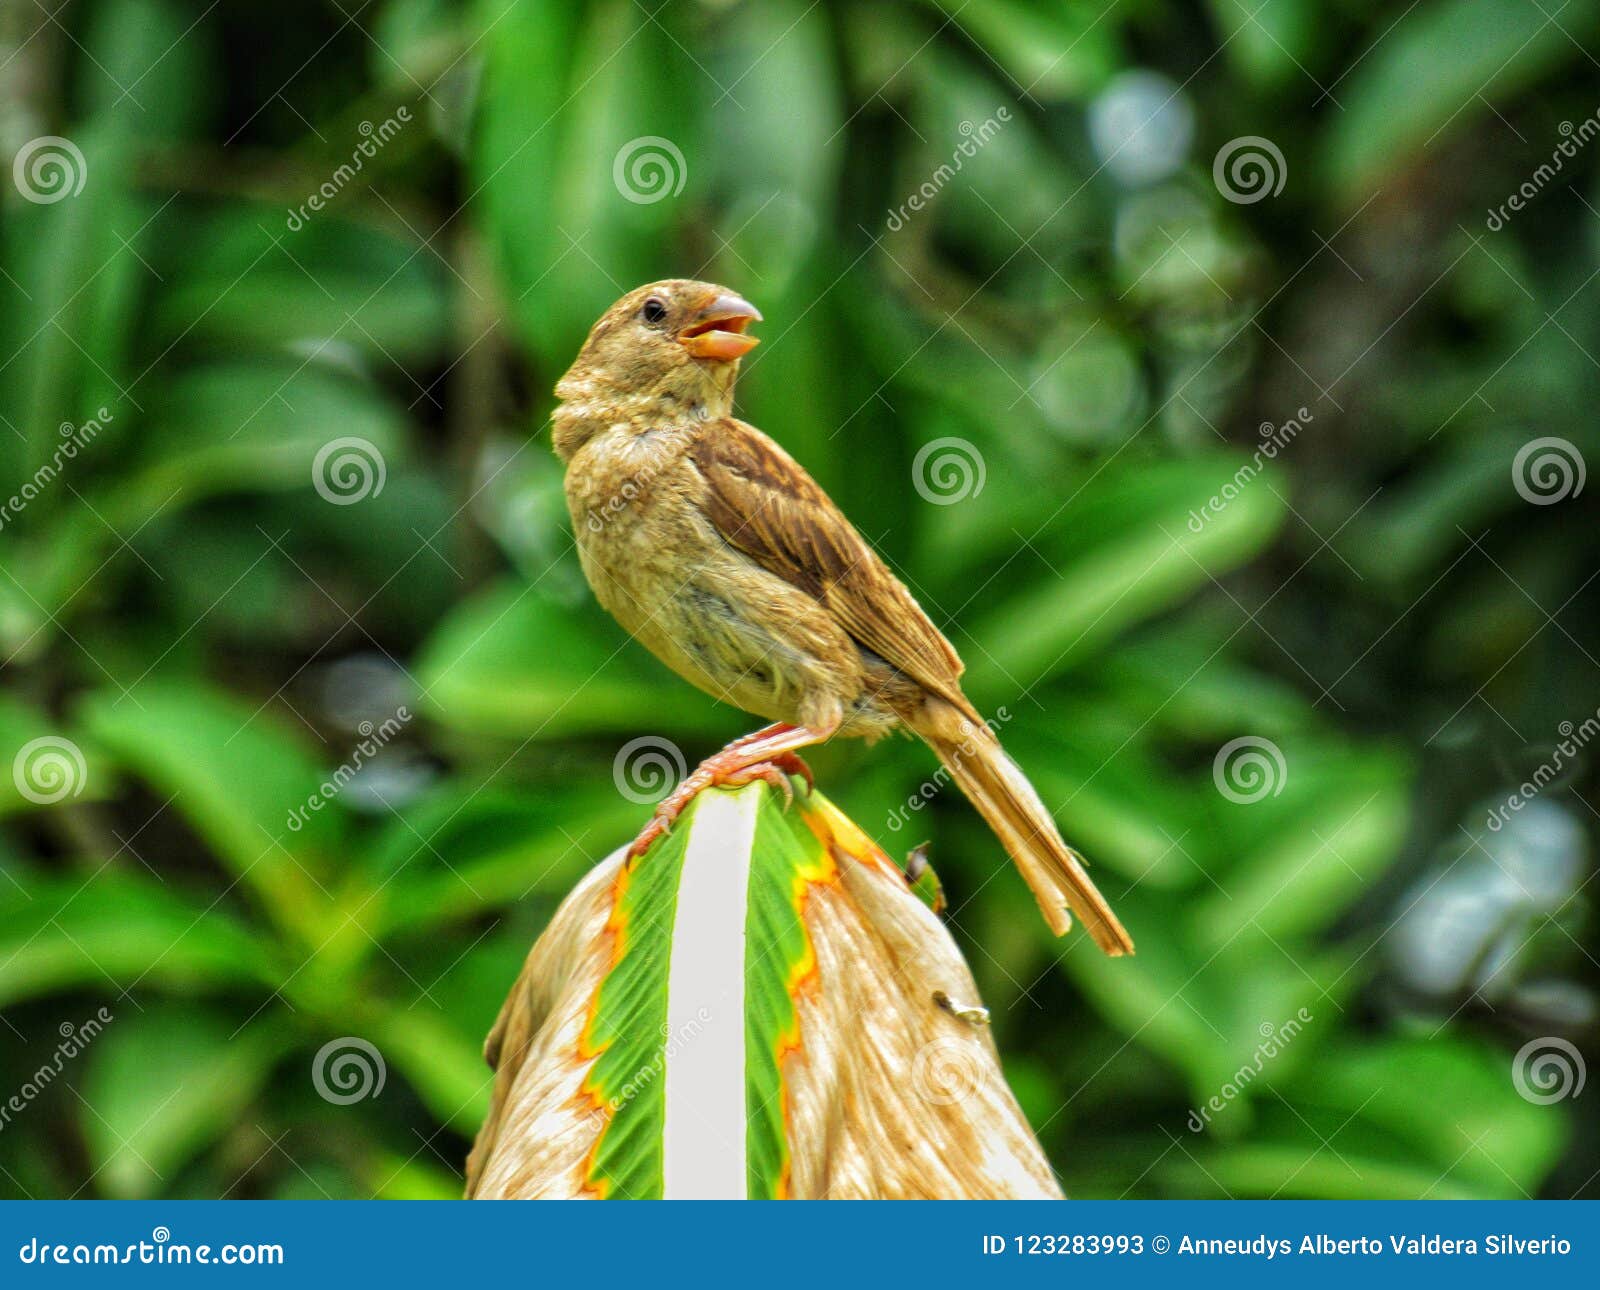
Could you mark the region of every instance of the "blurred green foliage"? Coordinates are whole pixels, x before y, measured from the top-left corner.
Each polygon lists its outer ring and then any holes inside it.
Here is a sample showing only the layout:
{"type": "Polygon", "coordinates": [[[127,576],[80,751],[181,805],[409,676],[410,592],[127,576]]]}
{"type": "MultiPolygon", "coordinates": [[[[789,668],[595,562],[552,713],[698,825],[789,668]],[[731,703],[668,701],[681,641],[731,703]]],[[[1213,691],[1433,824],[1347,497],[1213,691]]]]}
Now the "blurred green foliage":
{"type": "Polygon", "coordinates": [[[63,135],[81,154],[82,189],[41,203],[6,185],[0,239],[0,497],[14,498],[0,533],[0,767],[43,738],[71,741],[59,795],[0,773],[0,1095],[29,1086],[70,1028],[104,1005],[116,1018],[0,1127],[3,1195],[448,1196],[489,1093],[479,1046],[529,943],[584,868],[632,834],[646,810],[612,786],[616,748],[648,732],[699,758],[749,723],[671,678],[592,604],[571,549],[557,466],[541,434],[551,388],[599,311],[638,282],[686,274],[734,285],[768,317],[739,389],[742,413],[791,448],[894,564],[969,662],[970,690],[1086,853],[1141,950],[1123,962],[1048,937],[992,840],[952,793],[907,813],[932,760],[912,744],[820,749],[812,762],[830,793],[891,851],[931,838],[956,934],[980,978],[1016,1090],[1072,1195],[1501,1196],[1592,1191],[1600,1142],[1573,1134],[1569,1105],[1518,1096],[1511,1057],[1529,1037],[1592,1038],[1594,966],[1584,898],[1596,778],[1581,762],[1501,831],[1481,822],[1597,704],[1594,491],[1534,507],[1513,486],[1518,449],[1547,435],[1600,462],[1592,404],[1600,336],[1596,158],[1580,153],[1503,228],[1485,221],[1592,112],[1600,3],[1572,0],[1557,20],[1521,0],[1426,0],[1401,14],[1364,0],[887,3],[375,0],[372,4],[45,0],[0,16],[0,145],[7,167],[40,136],[63,135]],[[346,1106],[317,1094],[313,1054],[352,1034],[377,1046],[389,1068],[381,1094],[346,1106]],[[1230,202],[1212,158],[1238,136],[1265,136],[1281,154],[1279,191],[1230,202]],[[1267,793],[1239,802],[1219,792],[1213,758],[1237,737],[1267,740],[1282,759],[1267,793]],[[919,451],[956,439],[970,473],[953,505],[913,487],[919,451]],[[666,192],[630,192],[629,146],[665,139],[666,192]],[[361,440],[356,499],[325,497],[331,442],[361,440]],[[1302,427],[1257,473],[1257,425],[1302,427]],[[400,711],[403,729],[372,755],[355,752],[400,711]],[[64,464],[58,446],[92,421],[93,438],[64,464]]]}

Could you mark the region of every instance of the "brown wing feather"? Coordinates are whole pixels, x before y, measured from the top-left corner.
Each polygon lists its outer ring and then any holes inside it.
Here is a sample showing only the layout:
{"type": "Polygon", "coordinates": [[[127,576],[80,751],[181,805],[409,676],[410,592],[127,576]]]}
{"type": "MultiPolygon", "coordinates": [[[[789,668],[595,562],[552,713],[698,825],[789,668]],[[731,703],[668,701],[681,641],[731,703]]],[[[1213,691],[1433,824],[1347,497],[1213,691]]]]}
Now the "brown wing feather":
{"type": "Polygon", "coordinates": [[[708,423],[689,454],[706,482],[705,514],[728,541],[764,568],[819,600],[853,639],[926,688],[966,708],[958,680],[964,667],[958,655],[910,594],[812,478],[781,446],[753,427],[731,418],[708,423]]]}

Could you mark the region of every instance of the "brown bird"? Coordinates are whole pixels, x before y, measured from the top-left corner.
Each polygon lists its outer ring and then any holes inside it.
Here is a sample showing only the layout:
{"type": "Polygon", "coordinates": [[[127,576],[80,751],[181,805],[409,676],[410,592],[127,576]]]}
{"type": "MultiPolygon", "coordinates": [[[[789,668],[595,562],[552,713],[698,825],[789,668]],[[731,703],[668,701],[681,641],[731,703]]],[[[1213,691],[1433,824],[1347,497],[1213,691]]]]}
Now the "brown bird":
{"type": "Polygon", "coordinates": [[[992,828],[1030,886],[1053,932],[1069,930],[1068,906],[1108,954],[1131,953],[1134,944],[1056,828],[1046,806],[960,689],[961,659],[916,601],[803,468],[775,441],[731,415],[738,361],[758,343],[746,331],[762,317],[753,305],[721,287],[689,280],[665,280],[629,292],[599,319],[557,390],[552,444],[566,466],[565,486],[583,568],[598,598],[623,626],[677,673],[715,697],[775,723],[727,746],[701,764],[664,802],[630,851],[640,855],[703,787],[764,778],[788,788],[786,773],[808,774],[796,751],[836,736],[878,737],[904,728],[926,741],[992,828]]]}

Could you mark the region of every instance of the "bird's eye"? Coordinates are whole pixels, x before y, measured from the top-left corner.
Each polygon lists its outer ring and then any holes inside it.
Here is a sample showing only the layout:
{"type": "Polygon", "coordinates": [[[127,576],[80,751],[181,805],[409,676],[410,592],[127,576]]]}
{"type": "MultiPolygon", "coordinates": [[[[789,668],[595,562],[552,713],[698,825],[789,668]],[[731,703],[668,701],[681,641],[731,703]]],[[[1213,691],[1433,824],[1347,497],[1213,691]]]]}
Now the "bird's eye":
{"type": "Polygon", "coordinates": [[[641,311],[644,321],[650,324],[656,324],[662,321],[667,315],[667,308],[664,302],[658,298],[652,297],[646,300],[641,311]]]}

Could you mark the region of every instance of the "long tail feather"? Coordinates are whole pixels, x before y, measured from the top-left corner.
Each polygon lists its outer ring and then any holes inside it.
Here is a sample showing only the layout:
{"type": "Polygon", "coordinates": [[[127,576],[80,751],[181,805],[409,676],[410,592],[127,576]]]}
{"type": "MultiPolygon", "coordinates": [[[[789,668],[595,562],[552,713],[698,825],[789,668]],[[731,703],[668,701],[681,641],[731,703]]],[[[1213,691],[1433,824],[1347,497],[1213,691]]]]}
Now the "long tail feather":
{"type": "Polygon", "coordinates": [[[963,734],[951,738],[941,720],[938,732],[919,730],[1006,849],[1032,891],[1049,926],[1059,936],[1072,926],[1067,907],[1080,919],[1097,944],[1110,956],[1133,953],[1134,943],[1088,875],[1081,857],[1063,840],[1051,816],[1027,778],[986,727],[963,721],[963,734]]]}

